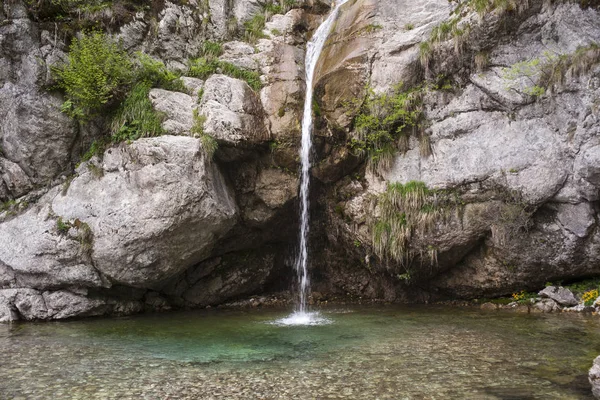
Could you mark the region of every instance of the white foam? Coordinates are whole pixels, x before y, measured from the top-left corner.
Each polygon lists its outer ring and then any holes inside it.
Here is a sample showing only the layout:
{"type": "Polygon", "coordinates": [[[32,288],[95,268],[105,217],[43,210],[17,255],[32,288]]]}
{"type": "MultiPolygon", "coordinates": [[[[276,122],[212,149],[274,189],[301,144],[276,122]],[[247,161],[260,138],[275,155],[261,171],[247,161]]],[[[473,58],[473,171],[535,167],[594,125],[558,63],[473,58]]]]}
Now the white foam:
{"type": "Polygon", "coordinates": [[[270,323],[274,325],[285,326],[310,326],[330,324],[332,321],[322,316],[321,316],[319,312],[300,312],[296,311],[290,315],[281,319],[272,322],[270,323]]]}

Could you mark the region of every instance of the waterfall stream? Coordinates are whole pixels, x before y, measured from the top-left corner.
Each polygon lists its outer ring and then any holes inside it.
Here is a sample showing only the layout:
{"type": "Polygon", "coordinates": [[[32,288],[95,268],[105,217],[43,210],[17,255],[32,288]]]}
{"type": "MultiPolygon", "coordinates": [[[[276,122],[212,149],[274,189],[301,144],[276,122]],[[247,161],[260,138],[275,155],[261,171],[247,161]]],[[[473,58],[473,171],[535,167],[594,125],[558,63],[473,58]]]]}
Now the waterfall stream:
{"type": "Polygon", "coordinates": [[[341,0],[333,4],[333,9],[325,21],[320,25],[307,45],[305,61],[306,83],[306,89],[302,125],[302,143],[300,155],[301,163],[300,208],[299,252],[295,264],[299,285],[298,289],[299,295],[296,311],[290,316],[280,321],[284,324],[294,325],[322,323],[324,320],[316,313],[308,313],[307,300],[310,288],[310,282],[308,272],[308,265],[309,251],[308,247],[309,225],[309,197],[310,175],[310,157],[312,146],[313,117],[312,113],[313,95],[314,89],[313,84],[315,69],[324,46],[340,8],[347,0],[341,0]]]}

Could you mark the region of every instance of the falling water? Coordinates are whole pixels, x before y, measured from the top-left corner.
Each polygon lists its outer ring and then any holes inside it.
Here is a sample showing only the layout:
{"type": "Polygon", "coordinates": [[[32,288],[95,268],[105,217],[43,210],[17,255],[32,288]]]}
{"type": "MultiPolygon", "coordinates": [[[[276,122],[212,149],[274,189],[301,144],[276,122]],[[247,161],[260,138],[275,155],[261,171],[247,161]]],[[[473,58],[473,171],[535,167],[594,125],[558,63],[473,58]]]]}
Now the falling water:
{"type": "Polygon", "coordinates": [[[315,68],[339,10],[340,6],[348,0],[340,0],[325,21],[320,25],[307,45],[305,62],[306,72],[306,93],[302,125],[301,170],[300,201],[300,239],[299,254],[295,264],[299,285],[299,298],[297,310],[290,316],[278,322],[288,325],[307,325],[323,323],[327,321],[316,313],[308,313],[307,308],[307,298],[309,290],[308,259],[309,215],[310,154],[312,146],[312,135],[313,123],[312,108],[314,87],[313,82],[315,68]]]}

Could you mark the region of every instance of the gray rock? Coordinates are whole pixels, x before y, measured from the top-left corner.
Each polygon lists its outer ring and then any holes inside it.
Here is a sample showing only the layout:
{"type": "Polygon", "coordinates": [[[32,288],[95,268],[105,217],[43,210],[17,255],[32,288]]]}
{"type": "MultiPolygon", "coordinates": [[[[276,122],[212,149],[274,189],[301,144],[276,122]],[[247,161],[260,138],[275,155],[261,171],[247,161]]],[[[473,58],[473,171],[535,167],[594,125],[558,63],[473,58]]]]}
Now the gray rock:
{"type": "Polygon", "coordinates": [[[57,218],[52,216],[52,209],[49,203],[53,196],[60,196],[60,187],[51,192],[35,206],[24,213],[0,225],[0,243],[0,266],[4,266],[4,270],[11,274],[11,279],[5,281],[5,287],[11,287],[45,289],[63,286],[96,287],[107,285],[92,265],[86,259],[77,233],[69,234],[60,233],[57,229],[57,218]]]}
{"type": "Polygon", "coordinates": [[[595,398],[600,399],[600,356],[595,359],[592,367],[589,372],[589,381],[592,386],[592,392],[595,398]]]}
{"type": "Polygon", "coordinates": [[[52,292],[43,292],[43,298],[47,308],[48,318],[55,319],[63,319],[78,316],[86,316],[103,315],[106,310],[106,305],[104,301],[91,299],[85,296],[67,291],[56,291],[52,292]]]}
{"type": "Polygon", "coordinates": [[[544,313],[548,313],[560,311],[561,309],[555,301],[551,299],[547,298],[548,299],[543,299],[538,301],[533,304],[533,308],[538,310],[544,313]]]}
{"type": "Polygon", "coordinates": [[[295,175],[291,175],[277,169],[263,169],[259,175],[256,183],[255,194],[269,207],[275,209],[281,207],[289,201],[297,196],[298,182],[298,177],[295,175]]]}
{"type": "Polygon", "coordinates": [[[41,294],[36,290],[20,288],[21,289],[8,289],[0,290],[0,322],[6,322],[21,319],[30,320],[45,319],[47,316],[47,309],[41,294]],[[4,308],[4,321],[2,317],[2,308],[4,308]]]}
{"type": "Polygon", "coordinates": [[[8,160],[0,158],[0,176],[4,184],[7,189],[7,193],[4,195],[0,194],[0,199],[6,198],[9,193],[14,198],[22,196],[32,190],[33,185],[30,179],[21,168],[19,165],[8,160]]]}
{"type": "Polygon", "coordinates": [[[53,178],[69,169],[71,152],[76,140],[75,125],[60,109],[63,99],[41,88],[43,84],[49,85],[53,83],[49,67],[64,58],[60,41],[49,40],[49,32],[40,32],[37,25],[15,10],[23,10],[22,4],[18,3],[10,6],[11,12],[9,18],[0,27],[0,117],[3,123],[0,129],[0,145],[2,157],[18,165],[28,177],[32,185],[25,184],[21,174],[7,174],[2,178],[12,180],[6,185],[15,189],[18,194],[12,193],[12,196],[18,196],[33,188],[33,185],[48,184],[53,178]]]}
{"type": "Polygon", "coordinates": [[[223,43],[223,53],[219,58],[219,60],[231,63],[239,68],[255,71],[259,69],[259,64],[255,54],[255,48],[251,45],[247,43],[238,41],[234,41],[230,42],[223,43]]]}
{"type": "Polygon", "coordinates": [[[161,89],[151,89],[149,96],[155,110],[165,114],[166,118],[162,125],[163,129],[170,134],[175,135],[189,135],[194,123],[193,114],[197,102],[195,98],[187,94],[178,92],[174,92],[161,89]]]}
{"type": "Polygon", "coordinates": [[[91,256],[94,266],[113,281],[136,287],[148,287],[180,272],[209,256],[213,246],[235,223],[237,211],[233,198],[222,176],[214,164],[207,162],[198,139],[186,137],[164,136],[155,138],[142,139],[130,144],[106,150],[100,177],[97,166],[90,169],[89,164],[81,165],[78,176],[72,181],[66,196],[55,196],[52,201],[52,208],[56,214],[70,221],[79,220],[87,223],[93,233],[93,249],[91,256]]]}
{"type": "Polygon", "coordinates": [[[571,204],[560,204],[557,216],[558,220],[564,228],[582,239],[587,236],[591,227],[595,225],[595,212],[592,207],[591,204],[586,202],[573,205],[571,204]]]}
{"type": "Polygon", "coordinates": [[[571,291],[563,287],[549,286],[542,290],[538,294],[542,297],[551,299],[564,306],[574,306],[578,304],[578,301],[571,291]]]}
{"type": "Polygon", "coordinates": [[[203,41],[201,23],[203,17],[197,14],[202,10],[197,4],[178,5],[166,0],[165,6],[159,15],[160,19],[156,27],[156,36],[149,46],[150,52],[156,55],[165,62],[168,67],[183,71],[186,69],[186,63],[189,58],[197,56],[203,41]]]}
{"type": "Polygon", "coordinates": [[[260,290],[267,281],[274,269],[274,255],[269,252],[244,252],[240,254],[231,254],[204,262],[192,268],[181,278],[171,282],[163,291],[171,298],[185,305],[199,307],[219,304],[231,299],[260,290]]]}
{"type": "Polygon", "coordinates": [[[265,126],[263,112],[260,101],[252,89],[243,81],[222,75],[214,75],[205,81],[204,94],[200,106],[200,113],[206,117],[206,121],[204,125],[204,132],[214,137],[221,144],[228,147],[239,147],[246,148],[269,140],[269,134],[265,126]]]}
{"type": "Polygon", "coordinates": [[[197,99],[198,103],[200,99],[197,98],[204,85],[204,81],[200,79],[196,78],[188,77],[182,77],[181,80],[188,91],[192,96],[192,97],[197,99]]]}

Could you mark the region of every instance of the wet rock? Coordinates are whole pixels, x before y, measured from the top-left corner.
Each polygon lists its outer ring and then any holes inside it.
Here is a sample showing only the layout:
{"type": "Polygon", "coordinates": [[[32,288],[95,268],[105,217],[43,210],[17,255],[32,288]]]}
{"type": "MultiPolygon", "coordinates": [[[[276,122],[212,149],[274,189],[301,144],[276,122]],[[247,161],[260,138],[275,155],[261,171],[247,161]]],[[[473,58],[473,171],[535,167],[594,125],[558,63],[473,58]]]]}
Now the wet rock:
{"type": "Polygon", "coordinates": [[[592,392],[596,399],[600,399],[600,356],[595,359],[592,367],[589,372],[589,381],[592,386],[592,392]]]}
{"type": "Polygon", "coordinates": [[[491,311],[492,310],[497,310],[498,308],[499,307],[495,304],[488,302],[487,302],[483,304],[479,307],[483,310],[491,311]]]}
{"type": "Polygon", "coordinates": [[[298,177],[289,173],[284,172],[279,169],[263,169],[257,178],[255,191],[256,195],[269,207],[275,209],[281,207],[289,201],[297,196],[298,177]]]}
{"type": "Polygon", "coordinates": [[[545,313],[557,312],[561,310],[561,309],[558,305],[554,300],[547,298],[549,299],[543,299],[534,303],[532,309],[532,310],[536,310],[545,313]]]}
{"type": "Polygon", "coordinates": [[[91,299],[88,297],[68,291],[62,291],[43,292],[43,298],[47,308],[48,318],[57,319],[63,319],[78,316],[86,316],[103,315],[106,311],[106,303],[98,299],[91,299]]]}
{"type": "Polygon", "coordinates": [[[578,304],[578,301],[571,291],[567,289],[562,287],[549,286],[544,289],[538,293],[542,297],[548,298],[554,300],[559,304],[565,306],[574,306],[578,304]]]}
{"type": "Polygon", "coordinates": [[[263,286],[274,271],[274,255],[270,253],[263,254],[255,251],[246,251],[240,253],[227,255],[206,261],[189,269],[185,274],[172,280],[161,289],[171,300],[182,305],[197,307],[203,307],[209,305],[217,305],[230,299],[255,292],[263,286]]]}

